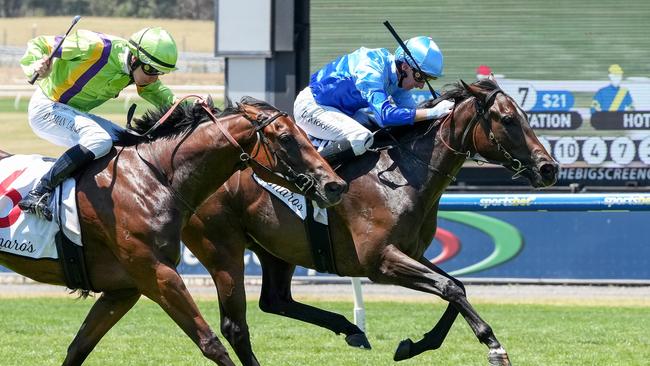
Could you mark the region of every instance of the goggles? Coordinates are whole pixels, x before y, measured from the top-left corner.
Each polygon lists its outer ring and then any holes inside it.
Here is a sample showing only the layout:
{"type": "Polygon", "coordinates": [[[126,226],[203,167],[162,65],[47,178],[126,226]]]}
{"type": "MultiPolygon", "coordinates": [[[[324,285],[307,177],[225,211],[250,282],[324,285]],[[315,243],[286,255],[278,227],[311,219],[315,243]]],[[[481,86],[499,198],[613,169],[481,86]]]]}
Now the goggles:
{"type": "Polygon", "coordinates": [[[436,80],[438,78],[437,77],[429,75],[416,69],[413,69],[413,77],[416,82],[422,83],[426,81],[436,80]]]}
{"type": "Polygon", "coordinates": [[[151,76],[157,76],[162,75],[165,73],[158,70],[154,67],[148,64],[144,64],[143,62],[142,67],[142,69],[145,74],[151,76]]]}

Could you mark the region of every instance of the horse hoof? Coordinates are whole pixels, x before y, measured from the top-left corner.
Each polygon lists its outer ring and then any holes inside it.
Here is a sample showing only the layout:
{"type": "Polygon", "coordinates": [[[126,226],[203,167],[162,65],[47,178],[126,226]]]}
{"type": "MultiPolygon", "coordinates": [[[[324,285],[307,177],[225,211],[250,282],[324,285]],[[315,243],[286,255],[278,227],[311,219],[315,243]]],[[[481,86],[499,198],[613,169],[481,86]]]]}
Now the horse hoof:
{"type": "Polygon", "coordinates": [[[489,350],[488,356],[489,366],[512,366],[506,351],[501,347],[498,348],[492,349],[489,350]]]}
{"type": "Polygon", "coordinates": [[[345,341],[346,339],[347,344],[353,347],[357,348],[368,349],[368,350],[372,349],[372,348],[365,334],[366,333],[356,333],[358,334],[353,334],[346,336],[345,341]]]}
{"type": "Polygon", "coordinates": [[[401,341],[396,350],[394,356],[394,361],[399,361],[411,358],[411,348],[414,342],[410,339],[406,339],[402,341],[401,341]]]}

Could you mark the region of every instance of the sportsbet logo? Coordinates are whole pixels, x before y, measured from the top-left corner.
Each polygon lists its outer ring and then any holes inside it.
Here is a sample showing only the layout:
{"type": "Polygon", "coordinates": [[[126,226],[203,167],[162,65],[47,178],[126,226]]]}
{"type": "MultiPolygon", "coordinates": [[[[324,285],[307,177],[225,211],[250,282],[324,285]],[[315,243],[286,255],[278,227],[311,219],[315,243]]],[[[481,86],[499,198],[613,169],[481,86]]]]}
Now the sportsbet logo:
{"type": "Polygon", "coordinates": [[[650,197],[646,196],[615,196],[611,197],[604,197],[604,204],[608,207],[616,206],[621,205],[650,205],[650,197]]]}
{"type": "Polygon", "coordinates": [[[484,198],[480,199],[479,203],[483,208],[492,207],[504,207],[525,206],[529,206],[535,201],[535,197],[500,197],[498,198],[484,198]]]}

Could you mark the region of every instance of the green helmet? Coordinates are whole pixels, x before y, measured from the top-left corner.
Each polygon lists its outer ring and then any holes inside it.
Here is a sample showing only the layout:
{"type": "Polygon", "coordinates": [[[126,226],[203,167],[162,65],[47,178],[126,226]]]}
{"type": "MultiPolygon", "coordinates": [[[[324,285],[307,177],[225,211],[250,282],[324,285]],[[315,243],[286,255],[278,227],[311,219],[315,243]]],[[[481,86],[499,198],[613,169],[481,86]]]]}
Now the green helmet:
{"type": "Polygon", "coordinates": [[[160,27],[145,28],[133,34],[129,40],[129,46],[133,55],[144,64],[149,64],[161,72],[166,73],[176,70],[176,63],[178,55],[176,43],[169,33],[160,27]]]}

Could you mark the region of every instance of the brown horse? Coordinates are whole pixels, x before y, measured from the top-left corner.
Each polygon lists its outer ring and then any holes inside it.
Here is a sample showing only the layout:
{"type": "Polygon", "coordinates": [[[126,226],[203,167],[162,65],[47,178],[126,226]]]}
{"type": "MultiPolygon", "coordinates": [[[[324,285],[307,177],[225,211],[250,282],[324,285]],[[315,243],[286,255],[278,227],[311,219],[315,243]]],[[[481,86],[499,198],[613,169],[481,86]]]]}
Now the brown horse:
{"type": "MultiPolygon", "coordinates": [[[[146,131],[159,120],[166,120],[146,138],[125,133],[109,155],[96,161],[77,177],[77,199],[87,267],[93,289],[103,293],[94,304],[68,350],[64,365],[80,365],[106,332],[144,295],[159,304],[200,349],[204,356],[220,365],[234,365],[226,350],[203,318],[175,268],[179,261],[181,229],[204,200],[212,194],[237,170],[249,165],[255,171],[284,185],[296,185],[321,204],[328,206],[338,203],[347,185],[334,173],[288,116],[268,104],[248,98],[236,107],[229,107],[217,115],[211,103],[182,104],[164,119],[163,111],[151,112],[139,121],[137,130],[146,131]]],[[[15,271],[40,282],[64,285],[64,274],[59,261],[27,259],[0,252],[0,263],[15,271]]],[[[2,153],[2,159],[10,154],[2,153]]]]}
{"type": "MultiPolygon", "coordinates": [[[[468,301],[462,283],[428,261],[423,254],[432,241],[435,232],[439,198],[467,158],[477,153],[492,162],[496,162],[525,177],[536,187],[552,185],[557,180],[558,166],[540,143],[528,123],[526,114],[492,79],[467,85],[463,81],[441,97],[456,100],[456,110],[441,122],[422,123],[395,132],[398,142],[393,148],[365,155],[336,171],[349,183],[349,190],[340,204],[329,210],[329,222],[337,273],[342,276],[367,277],[376,283],[393,284],[437,295],[450,303],[438,324],[418,342],[402,340],[393,359],[402,360],[440,346],[458,313],[462,314],[479,340],[489,348],[488,357],[490,364],[510,365],[508,357],[489,325],[481,319],[468,301]]],[[[295,265],[311,268],[315,267],[304,226],[293,212],[253,181],[250,169],[235,175],[202,205],[183,230],[183,241],[207,268],[217,287],[221,314],[221,330],[244,365],[259,365],[252,351],[245,315],[244,270],[244,250],[249,247],[259,256],[263,270],[263,285],[259,305],[262,310],[308,322],[347,335],[346,340],[350,345],[369,348],[365,334],[342,316],[296,302],[291,298],[290,283],[295,265]]]]}

